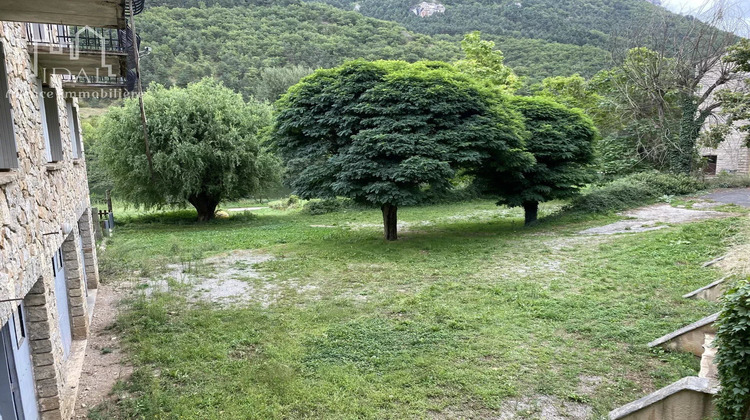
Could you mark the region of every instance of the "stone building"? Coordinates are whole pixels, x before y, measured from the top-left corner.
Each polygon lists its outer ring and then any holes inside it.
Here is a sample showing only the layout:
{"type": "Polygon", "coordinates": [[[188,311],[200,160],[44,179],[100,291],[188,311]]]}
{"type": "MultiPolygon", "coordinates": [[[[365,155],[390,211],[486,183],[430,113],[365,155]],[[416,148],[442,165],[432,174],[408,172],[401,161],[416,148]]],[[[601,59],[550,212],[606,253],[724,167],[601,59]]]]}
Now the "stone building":
{"type": "Polygon", "coordinates": [[[746,140],[747,133],[743,133],[737,130],[733,130],[727,136],[716,148],[701,148],[700,153],[705,160],[706,164],[704,171],[706,175],[716,175],[721,173],[740,174],[750,174],[750,148],[747,147],[746,140]]]}
{"type": "Polygon", "coordinates": [[[72,418],[89,326],[99,280],[92,224],[97,221],[91,213],[85,160],[78,113],[78,98],[85,96],[103,96],[122,91],[127,84],[129,35],[126,16],[143,8],[142,2],[133,5],[122,0],[38,0],[32,1],[0,0],[0,171],[0,418],[4,420],[67,419],[72,418]]]}
{"type": "MultiPolygon", "coordinates": [[[[748,133],[742,132],[737,128],[745,124],[745,122],[739,122],[734,125],[735,129],[731,130],[717,147],[704,147],[699,150],[700,154],[705,161],[704,173],[707,175],[716,175],[721,173],[738,174],[750,174],[750,148],[747,147],[746,140],[748,133]]],[[[734,78],[727,83],[722,89],[727,89],[737,91],[744,88],[745,81],[750,75],[743,73],[738,77],[734,78]]],[[[716,72],[708,72],[703,80],[703,85],[706,86],[710,85],[716,80],[717,76],[716,72]]],[[[721,116],[717,116],[714,121],[707,121],[707,125],[716,122],[723,122],[721,116]]]]}

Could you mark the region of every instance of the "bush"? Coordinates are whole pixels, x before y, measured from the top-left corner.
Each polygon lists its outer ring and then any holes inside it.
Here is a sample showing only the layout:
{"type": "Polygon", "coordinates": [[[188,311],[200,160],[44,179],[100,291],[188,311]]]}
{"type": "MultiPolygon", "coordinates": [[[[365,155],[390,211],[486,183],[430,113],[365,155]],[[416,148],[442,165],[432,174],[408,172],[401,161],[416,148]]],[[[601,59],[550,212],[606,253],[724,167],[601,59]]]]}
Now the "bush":
{"type": "Polygon", "coordinates": [[[308,201],[303,207],[302,211],[311,215],[319,215],[337,212],[346,209],[351,208],[355,205],[352,200],[344,198],[338,198],[336,199],[328,199],[308,201]]]}
{"type": "Polygon", "coordinates": [[[723,308],[718,320],[717,337],[715,343],[718,349],[716,360],[722,387],[717,400],[717,407],[720,420],[741,420],[750,418],[750,282],[744,281],[726,293],[723,299],[723,308]]]}
{"type": "Polygon", "coordinates": [[[291,195],[287,198],[270,202],[269,207],[276,210],[286,210],[298,208],[302,203],[298,195],[291,195]]]}
{"type": "Polygon", "coordinates": [[[710,188],[745,188],[750,187],[750,176],[744,175],[735,174],[731,174],[726,172],[722,172],[715,177],[707,180],[706,183],[710,188]]]}
{"type": "Polygon", "coordinates": [[[657,201],[661,197],[694,193],[702,189],[705,185],[700,181],[687,175],[666,174],[653,171],[649,172],[638,173],[621,178],[603,186],[590,188],[581,195],[575,198],[567,208],[567,210],[578,211],[589,213],[600,213],[624,210],[657,201]]]}

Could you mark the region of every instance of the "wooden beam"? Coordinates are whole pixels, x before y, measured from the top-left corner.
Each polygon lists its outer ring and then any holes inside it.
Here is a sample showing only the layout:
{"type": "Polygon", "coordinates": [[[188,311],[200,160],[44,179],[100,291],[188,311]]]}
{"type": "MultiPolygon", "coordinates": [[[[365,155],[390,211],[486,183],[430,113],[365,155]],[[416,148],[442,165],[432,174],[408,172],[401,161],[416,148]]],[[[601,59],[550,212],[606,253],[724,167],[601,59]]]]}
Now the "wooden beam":
{"type": "Polygon", "coordinates": [[[126,25],[124,10],[125,5],[124,0],[67,0],[63,2],[56,0],[0,0],[0,15],[4,21],[10,21],[75,25],[124,29],[126,25]]]}

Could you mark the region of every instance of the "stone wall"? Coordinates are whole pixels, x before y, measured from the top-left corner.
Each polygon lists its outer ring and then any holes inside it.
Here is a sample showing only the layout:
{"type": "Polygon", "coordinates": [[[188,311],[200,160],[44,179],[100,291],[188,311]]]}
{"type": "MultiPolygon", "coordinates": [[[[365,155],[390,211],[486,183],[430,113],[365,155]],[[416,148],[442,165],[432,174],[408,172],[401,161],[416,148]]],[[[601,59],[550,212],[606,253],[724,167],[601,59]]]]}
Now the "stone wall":
{"type": "MultiPolygon", "coordinates": [[[[0,21],[0,41],[3,45],[18,156],[18,169],[0,172],[0,299],[23,299],[28,309],[28,320],[37,393],[42,419],[58,419],[72,416],[72,403],[60,399],[61,390],[74,384],[66,384],[67,368],[63,355],[58,320],[52,264],[53,255],[62,247],[64,258],[74,339],[84,339],[88,332],[88,323],[84,281],[91,290],[99,284],[92,226],[85,160],[73,158],[64,92],[58,75],[42,82],[56,90],[63,151],[62,162],[47,163],[36,75],[27,46],[23,24],[0,21]],[[78,250],[79,233],[83,244],[83,257],[78,250]]],[[[0,304],[0,326],[9,319],[13,305],[0,304]]]]}
{"type": "Polygon", "coordinates": [[[717,156],[717,161],[716,174],[723,172],[745,174],[750,173],[750,150],[745,144],[744,134],[734,130],[717,148],[702,148],[700,152],[702,156],[714,155],[717,156]]]}

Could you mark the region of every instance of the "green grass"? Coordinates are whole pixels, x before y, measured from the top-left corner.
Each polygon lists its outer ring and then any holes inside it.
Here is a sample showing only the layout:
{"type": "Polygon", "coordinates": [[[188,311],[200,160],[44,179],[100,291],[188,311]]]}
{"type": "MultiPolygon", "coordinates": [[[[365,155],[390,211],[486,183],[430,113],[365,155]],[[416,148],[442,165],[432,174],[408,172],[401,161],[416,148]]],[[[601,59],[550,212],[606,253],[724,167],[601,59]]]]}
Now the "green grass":
{"type": "MultiPolygon", "coordinates": [[[[713,220],[639,234],[593,237],[576,235],[579,230],[615,220],[615,216],[580,217],[555,216],[531,228],[524,228],[520,211],[497,207],[488,200],[465,203],[400,209],[400,221],[408,223],[396,243],[383,242],[379,211],[355,210],[317,216],[270,209],[203,224],[193,223],[189,211],[122,217],[116,233],[100,257],[103,282],[130,281],[161,272],[168,262],[195,260],[234,249],[253,249],[276,257],[257,266],[266,277],[254,281],[284,285],[283,294],[268,307],[223,308],[189,303],[180,291],[134,299],[117,323],[136,369],[132,378],[115,389],[120,399],[100,405],[93,418],[298,419],[472,418],[497,416],[510,397],[542,394],[591,405],[594,419],[650,391],[697,372],[698,360],[690,355],[649,350],[645,343],[717,310],[714,304],[680,298],[683,294],[717,279],[717,272],[700,264],[721,254],[741,229],[741,218],[713,220]],[[589,394],[580,390],[581,377],[601,377],[601,383],[589,394]],[[303,292],[293,284],[312,286],[303,292]]],[[[560,202],[543,205],[542,216],[560,208],[560,202]]]]}

